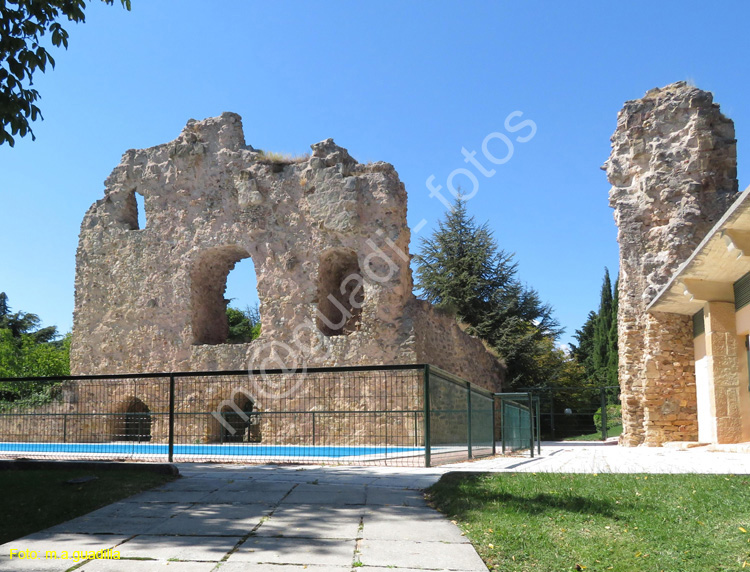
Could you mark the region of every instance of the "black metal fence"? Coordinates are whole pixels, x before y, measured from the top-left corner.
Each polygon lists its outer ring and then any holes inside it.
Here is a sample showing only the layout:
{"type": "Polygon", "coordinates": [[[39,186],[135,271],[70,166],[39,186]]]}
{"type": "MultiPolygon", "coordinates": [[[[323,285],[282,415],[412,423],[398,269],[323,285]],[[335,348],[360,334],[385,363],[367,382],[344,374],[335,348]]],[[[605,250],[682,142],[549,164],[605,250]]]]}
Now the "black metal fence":
{"type": "Polygon", "coordinates": [[[539,399],[540,414],[539,418],[540,432],[543,439],[550,440],[558,440],[576,438],[598,439],[605,440],[611,436],[617,436],[621,430],[620,395],[620,386],[584,386],[582,387],[560,387],[522,388],[518,391],[530,392],[534,397],[539,399]]]}
{"type": "Polygon", "coordinates": [[[286,462],[324,464],[375,464],[429,466],[493,454],[493,397],[489,392],[429,365],[404,365],[261,371],[190,372],[0,380],[0,386],[13,388],[14,401],[0,401],[0,455],[29,457],[196,461],[286,462]]]}

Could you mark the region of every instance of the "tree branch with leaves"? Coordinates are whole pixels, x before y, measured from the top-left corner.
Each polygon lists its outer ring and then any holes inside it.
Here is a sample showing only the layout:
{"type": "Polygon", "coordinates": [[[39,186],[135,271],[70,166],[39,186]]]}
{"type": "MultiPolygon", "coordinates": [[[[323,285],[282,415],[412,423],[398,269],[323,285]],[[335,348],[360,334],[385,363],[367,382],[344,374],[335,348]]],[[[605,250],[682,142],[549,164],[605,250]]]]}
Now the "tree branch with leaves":
{"type": "MultiPolygon", "coordinates": [[[[85,23],[86,0],[0,0],[0,145],[6,143],[14,147],[16,136],[21,137],[28,135],[35,139],[30,123],[42,118],[41,110],[36,103],[41,96],[33,86],[33,76],[38,71],[45,72],[48,65],[54,69],[55,61],[47,48],[62,46],[67,49],[69,35],[60,22],[63,18],[75,23],[85,23]]],[[[123,7],[130,11],[131,0],[120,0],[123,7]]],[[[115,0],[101,0],[107,4],[112,5],[115,0]]]]}

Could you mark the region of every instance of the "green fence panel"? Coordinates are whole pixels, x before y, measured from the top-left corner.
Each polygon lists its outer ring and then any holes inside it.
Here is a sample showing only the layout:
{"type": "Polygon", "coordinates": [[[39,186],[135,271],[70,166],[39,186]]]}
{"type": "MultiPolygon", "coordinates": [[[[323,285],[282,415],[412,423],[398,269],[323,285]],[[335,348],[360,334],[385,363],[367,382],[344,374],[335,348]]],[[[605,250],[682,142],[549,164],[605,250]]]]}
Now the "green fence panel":
{"type": "Polygon", "coordinates": [[[503,452],[513,452],[525,449],[529,449],[531,445],[530,434],[531,413],[527,406],[515,401],[507,400],[502,400],[501,415],[502,438],[503,452]]]}
{"type": "Polygon", "coordinates": [[[430,466],[490,455],[493,453],[493,394],[432,366],[428,367],[427,402],[429,409],[429,437],[430,449],[429,462],[430,466]]]}
{"type": "Polygon", "coordinates": [[[493,415],[493,398],[472,390],[471,407],[471,432],[472,456],[477,457],[489,455],[493,453],[494,436],[493,415]]]}

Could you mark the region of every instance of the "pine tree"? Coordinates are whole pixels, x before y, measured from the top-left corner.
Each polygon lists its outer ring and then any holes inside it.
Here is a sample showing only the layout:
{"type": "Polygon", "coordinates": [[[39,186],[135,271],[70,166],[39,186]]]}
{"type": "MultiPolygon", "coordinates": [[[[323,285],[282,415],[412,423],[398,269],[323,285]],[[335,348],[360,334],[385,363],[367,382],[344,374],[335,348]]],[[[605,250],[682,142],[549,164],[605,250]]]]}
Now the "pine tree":
{"type": "Polygon", "coordinates": [[[486,223],[478,227],[473,218],[468,216],[465,201],[459,199],[447,215],[446,220],[438,222],[438,230],[429,238],[423,238],[419,255],[415,257],[417,285],[425,299],[438,307],[455,313],[462,322],[477,328],[497,304],[497,297],[500,292],[513,296],[517,287],[514,281],[517,265],[512,261],[513,255],[499,250],[486,223]]]}
{"type": "Polygon", "coordinates": [[[534,289],[525,286],[516,278],[517,268],[512,255],[500,249],[486,223],[479,226],[468,214],[465,201],[458,199],[431,237],[422,240],[420,254],[415,257],[417,287],[424,298],[438,307],[455,313],[458,320],[468,326],[467,331],[485,340],[505,361],[508,371],[506,386],[521,385],[531,386],[549,382],[551,373],[542,366],[546,361],[541,358],[548,349],[547,341],[556,339],[562,331],[552,315],[552,307],[541,302],[539,295],[534,289]]]}

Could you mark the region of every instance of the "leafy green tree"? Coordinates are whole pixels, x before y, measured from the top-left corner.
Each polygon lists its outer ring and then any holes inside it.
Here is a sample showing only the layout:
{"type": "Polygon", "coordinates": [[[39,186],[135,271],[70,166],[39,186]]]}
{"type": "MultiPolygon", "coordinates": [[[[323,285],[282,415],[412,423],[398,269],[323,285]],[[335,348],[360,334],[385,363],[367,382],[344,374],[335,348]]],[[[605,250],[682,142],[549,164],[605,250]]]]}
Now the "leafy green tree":
{"type": "Polygon", "coordinates": [[[244,311],[231,307],[227,307],[227,316],[229,327],[228,343],[248,343],[260,336],[261,328],[259,309],[257,304],[253,307],[247,307],[244,311]]]}
{"type": "Polygon", "coordinates": [[[8,329],[11,333],[13,337],[17,339],[24,335],[30,335],[36,342],[41,343],[49,342],[58,337],[57,327],[53,326],[42,328],[37,328],[41,323],[40,318],[35,314],[23,312],[11,313],[7,295],[3,292],[0,292],[0,329],[8,329]]]}
{"type": "Polygon", "coordinates": [[[422,240],[420,254],[415,257],[417,287],[424,298],[438,307],[454,313],[459,321],[465,324],[468,332],[485,340],[504,360],[508,370],[507,386],[534,385],[548,381],[550,372],[539,366],[545,362],[539,359],[548,349],[549,340],[554,341],[562,332],[549,304],[544,304],[535,290],[524,285],[517,279],[517,265],[510,254],[500,249],[486,223],[479,226],[468,214],[465,201],[459,198],[432,236],[422,240]]]}
{"type": "Polygon", "coordinates": [[[52,342],[37,342],[32,335],[25,334],[18,338],[14,337],[9,330],[3,328],[0,332],[0,378],[19,377],[41,377],[69,375],[69,363],[70,333],[61,340],[52,342]]]}
{"type": "MultiPolygon", "coordinates": [[[[39,98],[39,93],[33,87],[33,75],[38,70],[45,72],[48,64],[54,68],[55,61],[48,51],[49,44],[55,47],[68,47],[68,34],[58,20],[64,19],[77,23],[85,22],[84,10],[86,6],[85,0],[0,0],[0,145],[7,142],[12,147],[15,143],[14,136],[34,135],[29,123],[42,117],[40,109],[35,103],[39,98]]],[[[132,7],[129,0],[119,0],[128,11],[132,7]]],[[[113,4],[115,0],[101,0],[107,4],[113,4]]]]}
{"type": "MultiPolygon", "coordinates": [[[[69,375],[70,333],[60,340],[56,327],[39,328],[41,321],[37,315],[24,312],[12,312],[6,294],[0,292],[0,378],[14,378],[64,376],[69,375]]],[[[50,398],[54,385],[46,382],[4,381],[0,383],[0,402],[17,402],[21,400],[38,403],[50,398]]]]}

